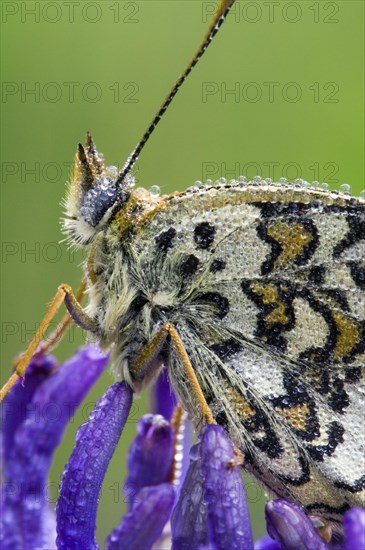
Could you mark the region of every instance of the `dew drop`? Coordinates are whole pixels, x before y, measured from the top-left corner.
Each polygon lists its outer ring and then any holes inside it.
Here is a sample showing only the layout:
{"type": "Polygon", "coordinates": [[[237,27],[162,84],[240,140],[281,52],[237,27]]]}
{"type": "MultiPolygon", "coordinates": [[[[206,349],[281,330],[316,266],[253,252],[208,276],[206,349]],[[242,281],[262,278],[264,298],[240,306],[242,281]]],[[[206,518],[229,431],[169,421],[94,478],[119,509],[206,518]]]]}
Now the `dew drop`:
{"type": "Polygon", "coordinates": [[[348,184],[341,184],[339,190],[340,188],[340,192],[348,194],[351,194],[351,186],[348,184]]]}
{"type": "Polygon", "coordinates": [[[189,455],[190,459],[194,461],[198,460],[200,457],[200,445],[198,444],[196,444],[191,447],[189,455]]]}
{"type": "Polygon", "coordinates": [[[112,176],[116,177],[118,174],[118,170],[116,166],[111,165],[106,168],[106,171],[110,173],[112,176]]]}
{"type": "Polygon", "coordinates": [[[161,192],[161,191],[160,187],[156,185],[152,185],[149,190],[150,194],[154,196],[159,196],[161,192]]]}

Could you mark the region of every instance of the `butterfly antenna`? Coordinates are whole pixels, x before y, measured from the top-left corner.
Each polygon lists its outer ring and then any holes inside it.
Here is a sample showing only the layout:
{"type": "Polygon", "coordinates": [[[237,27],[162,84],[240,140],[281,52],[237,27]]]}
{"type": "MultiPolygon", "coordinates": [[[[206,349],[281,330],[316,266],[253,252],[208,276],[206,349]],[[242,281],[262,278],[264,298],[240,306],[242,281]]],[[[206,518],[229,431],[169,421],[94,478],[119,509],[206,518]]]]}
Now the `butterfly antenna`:
{"type": "Polygon", "coordinates": [[[187,77],[203,55],[214,38],[225,19],[229,11],[235,0],[221,0],[220,4],[215,15],[203,40],[189,63],[179,77],[164,100],[159,110],[148,127],[141,139],[129,157],[117,179],[117,184],[121,184],[124,180],[126,176],[131,170],[135,164],[138,158],[140,153],[164,114],[170,104],[187,77]]]}

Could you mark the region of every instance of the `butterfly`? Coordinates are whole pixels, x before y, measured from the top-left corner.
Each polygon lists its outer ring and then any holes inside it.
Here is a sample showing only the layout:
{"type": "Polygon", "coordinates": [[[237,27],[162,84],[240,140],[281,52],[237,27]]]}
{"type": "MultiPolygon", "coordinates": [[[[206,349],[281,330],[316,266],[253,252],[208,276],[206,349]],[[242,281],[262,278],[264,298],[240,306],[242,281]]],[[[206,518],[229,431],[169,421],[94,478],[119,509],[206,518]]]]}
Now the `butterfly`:
{"type": "Polygon", "coordinates": [[[275,494],[303,505],[307,511],[339,524],[342,514],[353,505],[364,506],[364,437],[362,427],[364,412],[365,296],[365,201],[345,193],[336,193],[303,184],[240,179],[193,187],[182,193],[158,195],[136,187],[131,171],[142,149],[184,80],[203,54],[223,22],[233,2],[223,1],[199,50],[173,88],[119,175],[104,163],[88,133],[85,146],[79,145],[66,201],[65,231],[71,244],[86,247],[85,284],[76,298],[68,285],[61,285],[39,330],[4,391],[3,396],[17,377],[24,375],[27,362],[39,344],[44,329],[64,301],[72,319],[111,352],[115,375],[126,379],[136,392],[152,382],[166,364],[174,389],[198,431],[207,422],[215,422],[223,426],[244,458],[244,467],[275,494]],[[78,302],[83,293],[90,301],[85,309],[78,302]]]}

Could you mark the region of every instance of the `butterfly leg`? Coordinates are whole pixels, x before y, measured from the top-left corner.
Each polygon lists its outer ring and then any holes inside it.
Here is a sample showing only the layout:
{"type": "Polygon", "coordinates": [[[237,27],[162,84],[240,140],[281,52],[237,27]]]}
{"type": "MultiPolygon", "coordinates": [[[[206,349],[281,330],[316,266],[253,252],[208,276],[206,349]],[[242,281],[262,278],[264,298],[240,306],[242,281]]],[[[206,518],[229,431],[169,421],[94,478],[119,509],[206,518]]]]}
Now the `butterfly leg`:
{"type": "Polygon", "coordinates": [[[141,351],[131,368],[131,373],[134,380],[138,382],[145,380],[149,373],[151,376],[161,364],[158,360],[158,356],[166,340],[168,333],[163,326],[158,331],[141,351]]]}
{"type": "MultiPolygon", "coordinates": [[[[207,424],[216,424],[214,417],[202,391],[194,370],[192,366],[187,352],[176,328],[171,323],[166,323],[154,336],[141,353],[135,363],[132,370],[133,377],[138,380],[138,378],[143,379],[147,371],[153,371],[153,362],[161,350],[169,335],[179,355],[188,378],[192,390],[196,397],[198,405],[204,419],[207,424]]],[[[230,465],[232,468],[238,465],[242,465],[245,460],[241,452],[235,448],[234,451],[237,457],[230,465]]],[[[176,422],[181,424],[182,414],[182,409],[179,404],[176,409],[172,423],[176,422]]]]}
{"type": "MultiPolygon", "coordinates": [[[[48,352],[55,348],[59,342],[62,338],[68,327],[73,320],[73,318],[69,312],[67,311],[55,329],[47,339],[48,340],[41,341],[36,351],[42,353],[48,352]]],[[[84,279],[75,296],[76,302],[80,305],[85,294],[86,284],[84,279]]],[[[19,359],[15,362],[15,367],[19,360],[19,359]]]]}
{"type": "MultiPolygon", "coordinates": [[[[215,424],[216,422],[202,391],[198,380],[182,341],[177,331],[173,325],[167,324],[165,327],[174,343],[182,361],[186,373],[189,379],[191,387],[196,397],[202,414],[208,424],[215,424]]],[[[237,457],[230,465],[232,468],[238,465],[242,465],[244,461],[243,454],[236,447],[234,451],[237,457]]]]}
{"type": "MultiPolygon", "coordinates": [[[[73,292],[70,286],[66,284],[61,284],[58,288],[57,292],[46,313],[36,333],[25,352],[21,356],[15,367],[15,371],[0,391],[0,401],[4,398],[9,391],[19,378],[24,376],[28,365],[31,359],[41,342],[42,338],[50,323],[57,313],[63,302],[66,305],[69,315],[78,325],[87,330],[94,332],[97,330],[97,323],[86,314],[73,292]]],[[[59,326],[61,325],[62,332],[53,337],[51,344],[57,343],[65,329],[66,329],[71,319],[66,321],[64,317],[59,326]]],[[[39,351],[43,351],[49,347],[45,344],[39,351]]]]}
{"type": "Polygon", "coordinates": [[[197,400],[197,402],[203,417],[208,424],[215,424],[216,422],[205,398],[194,370],[191,364],[190,360],[183,343],[175,327],[171,324],[167,324],[163,326],[170,336],[172,341],[173,342],[182,362],[185,371],[190,383],[191,388],[197,400]]]}
{"type": "Polygon", "coordinates": [[[169,323],[165,323],[153,337],[149,343],[145,347],[135,362],[131,370],[132,377],[136,381],[142,380],[146,381],[147,373],[153,373],[161,364],[155,364],[153,361],[158,360],[158,356],[168,336],[170,337],[179,355],[190,384],[192,390],[196,397],[199,408],[206,423],[216,423],[212,413],[207,403],[189,358],[182,341],[175,327],[169,323]]]}

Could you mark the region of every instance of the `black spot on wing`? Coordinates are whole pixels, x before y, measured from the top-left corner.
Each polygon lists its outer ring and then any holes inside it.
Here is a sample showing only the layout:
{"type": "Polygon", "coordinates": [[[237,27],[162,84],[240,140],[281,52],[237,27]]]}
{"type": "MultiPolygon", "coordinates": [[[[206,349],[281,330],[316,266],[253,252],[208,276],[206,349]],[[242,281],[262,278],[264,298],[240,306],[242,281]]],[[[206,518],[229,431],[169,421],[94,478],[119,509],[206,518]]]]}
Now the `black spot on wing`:
{"type": "Polygon", "coordinates": [[[198,248],[203,249],[207,249],[211,246],[214,241],[216,231],[215,227],[207,222],[202,222],[195,226],[194,233],[194,240],[198,248]]]}
{"type": "Polygon", "coordinates": [[[218,259],[215,259],[211,264],[209,270],[210,268],[210,272],[215,273],[224,270],[226,266],[226,262],[222,260],[218,259]]]}
{"type": "Polygon", "coordinates": [[[198,258],[192,254],[189,254],[184,257],[181,264],[181,274],[184,276],[190,276],[194,274],[197,270],[200,262],[198,258]]]}
{"type": "Polygon", "coordinates": [[[213,345],[209,348],[221,359],[225,359],[235,354],[242,350],[242,346],[236,341],[232,339],[228,339],[224,341],[213,345]]]}
{"type": "Polygon", "coordinates": [[[322,266],[315,266],[309,270],[308,276],[308,280],[312,283],[316,285],[320,285],[324,283],[325,281],[325,274],[326,272],[324,267],[322,266]]]}
{"type": "Polygon", "coordinates": [[[346,369],[345,373],[346,379],[345,377],[345,382],[350,383],[356,383],[360,381],[362,377],[362,371],[361,367],[352,367],[346,369]]]}
{"type": "Polygon", "coordinates": [[[209,293],[202,294],[199,301],[211,303],[216,306],[216,315],[222,320],[228,313],[230,308],[228,299],[220,294],[216,292],[207,292],[209,293]]]}
{"type": "Polygon", "coordinates": [[[160,250],[166,252],[173,247],[173,240],[176,235],[176,230],[172,227],[169,228],[169,229],[161,233],[157,236],[155,240],[157,245],[160,250]]]}

